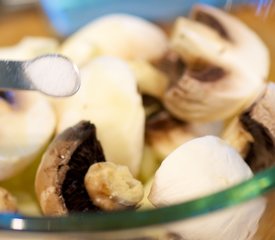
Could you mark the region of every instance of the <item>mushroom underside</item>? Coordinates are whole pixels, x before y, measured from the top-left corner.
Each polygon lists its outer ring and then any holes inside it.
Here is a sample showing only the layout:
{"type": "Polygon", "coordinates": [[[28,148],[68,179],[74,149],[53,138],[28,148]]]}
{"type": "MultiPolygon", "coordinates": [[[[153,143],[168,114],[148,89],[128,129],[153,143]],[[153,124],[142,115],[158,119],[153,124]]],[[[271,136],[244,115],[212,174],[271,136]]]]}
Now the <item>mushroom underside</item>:
{"type": "Polygon", "coordinates": [[[247,154],[245,160],[254,172],[258,172],[259,171],[267,168],[275,164],[275,141],[274,137],[266,127],[262,124],[254,119],[250,115],[250,111],[241,114],[240,121],[244,129],[249,132],[252,136],[254,141],[249,143],[249,149],[247,154]]]}
{"type": "Polygon", "coordinates": [[[100,143],[97,141],[95,133],[93,133],[74,151],[68,164],[69,169],[66,174],[63,182],[61,188],[61,192],[66,206],[69,212],[78,212],[99,211],[100,209],[94,205],[90,199],[84,184],[84,178],[90,166],[95,163],[100,162],[104,162],[105,158],[100,143]]]}

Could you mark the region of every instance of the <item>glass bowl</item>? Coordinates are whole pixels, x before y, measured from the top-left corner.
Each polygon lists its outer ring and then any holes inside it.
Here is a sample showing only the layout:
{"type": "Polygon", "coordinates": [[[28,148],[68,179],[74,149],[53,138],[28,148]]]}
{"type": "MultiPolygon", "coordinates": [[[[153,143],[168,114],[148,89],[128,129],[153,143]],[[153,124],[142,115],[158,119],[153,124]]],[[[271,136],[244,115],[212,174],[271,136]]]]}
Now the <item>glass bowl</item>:
{"type": "MultiPolygon", "coordinates": [[[[67,217],[24,217],[11,214],[2,214],[0,218],[0,238],[5,240],[14,239],[26,239],[30,240],[41,239],[71,240],[75,239],[122,240],[155,240],[159,239],[168,240],[178,240],[183,239],[178,234],[182,228],[193,224],[192,221],[195,221],[195,225],[201,228],[206,227],[209,220],[209,217],[215,221],[224,217],[238,215],[239,212],[250,213],[250,218],[245,221],[252,221],[251,233],[253,236],[252,240],[272,240],[275,236],[275,230],[274,226],[275,220],[275,166],[255,175],[250,179],[226,190],[198,199],[184,203],[161,208],[141,211],[126,211],[114,213],[86,214],[74,214],[67,217]]],[[[242,231],[246,232],[247,228],[246,223],[239,222],[241,227],[234,237],[244,236],[242,231]]],[[[247,238],[230,238],[229,239],[249,239],[247,238]]],[[[224,240],[224,238],[215,238],[217,239],[224,240]]]]}
{"type": "MultiPolygon", "coordinates": [[[[182,228],[186,231],[195,231],[219,226],[222,233],[227,226],[221,225],[223,218],[238,219],[238,226],[235,232],[226,239],[217,236],[210,240],[238,240],[252,239],[257,240],[275,240],[275,166],[258,173],[252,178],[226,190],[184,203],[156,209],[136,211],[130,210],[112,213],[96,213],[74,214],[64,217],[30,217],[14,214],[0,214],[0,239],[26,239],[30,240],[35,239],[71,239],[128,240],[154,240],[158,239],[169,240],[187,240],[192,239],[180,235],[182,228]],[[242,214],[250,217],[242,218],[242,214]]],[[[273,0],[227,1],[210,1],[195,1],[191,3],[205,3],[224,8],[238,16],[259,33],[270,49],[272,58],[270,79],[275,80],[275,44],[275,32],[274,28],[275,20],[275,4],[273,0]]],[[[184,13],[191,6],[190,1],[184,6],[183,1],[175,1],[175,4],[183,4],[178,8],[184,13]]]]}

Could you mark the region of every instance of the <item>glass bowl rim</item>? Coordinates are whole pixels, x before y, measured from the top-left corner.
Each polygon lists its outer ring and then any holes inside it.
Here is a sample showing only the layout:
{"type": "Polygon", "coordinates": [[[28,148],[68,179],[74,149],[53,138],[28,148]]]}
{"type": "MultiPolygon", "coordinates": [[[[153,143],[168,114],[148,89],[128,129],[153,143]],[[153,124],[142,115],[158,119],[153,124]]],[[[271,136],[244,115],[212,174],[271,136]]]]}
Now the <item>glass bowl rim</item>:
{"type": "Polygon", "coordinates": [[[177,221],[183,220],[198,216],[229,207],[254,199],[266,193],[275,188],[275,166],[256,174],[251,178],[224,190],[186,202],[165,207],[150,209],[146,209],[138,211],[130,210],[106,213],[77,213],[66,216],[54,217],[34,217],[24,216],[17,214],[0,214],[0,230],[5,230],[10,231],[14,230],[18,231],[37,232],[97,232],[102,231],[106,232],[111,231],[126,230],[171,223],[177,221]]]}

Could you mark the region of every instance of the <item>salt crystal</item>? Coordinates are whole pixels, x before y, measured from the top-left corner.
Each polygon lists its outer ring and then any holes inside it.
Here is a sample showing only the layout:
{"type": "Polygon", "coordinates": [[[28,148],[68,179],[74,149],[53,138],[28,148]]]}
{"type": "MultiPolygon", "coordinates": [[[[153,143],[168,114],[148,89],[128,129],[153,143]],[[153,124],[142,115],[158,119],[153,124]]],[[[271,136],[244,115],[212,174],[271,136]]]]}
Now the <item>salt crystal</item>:
{"type": "Polygon", "coordinates": [[[79,73],[77,67],[68,59],[60,55],[48,55],[36,58],[32,61],[27,63],[24,65],[26,77],[33,83],[34,88],[46,94],[53,96],[67,96],[71,95],[77,91],[80,85],[79,78],[79,73]]]}

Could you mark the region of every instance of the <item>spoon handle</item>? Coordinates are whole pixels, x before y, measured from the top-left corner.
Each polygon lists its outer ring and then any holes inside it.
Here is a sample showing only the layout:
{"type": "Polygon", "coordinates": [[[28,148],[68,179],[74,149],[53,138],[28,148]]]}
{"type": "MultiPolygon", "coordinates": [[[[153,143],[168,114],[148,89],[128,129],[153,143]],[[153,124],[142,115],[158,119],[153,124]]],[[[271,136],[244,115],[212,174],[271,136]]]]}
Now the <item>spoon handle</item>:
{"type": "Polygon", "coordinates": [[[29,90],[34,90],[34,87],[31,81],[28,80],[24,71],[24,62],[19,61],[1,60],[0,63],[0,89],[8,89],[29,90]]]}

